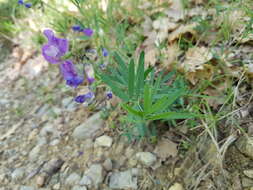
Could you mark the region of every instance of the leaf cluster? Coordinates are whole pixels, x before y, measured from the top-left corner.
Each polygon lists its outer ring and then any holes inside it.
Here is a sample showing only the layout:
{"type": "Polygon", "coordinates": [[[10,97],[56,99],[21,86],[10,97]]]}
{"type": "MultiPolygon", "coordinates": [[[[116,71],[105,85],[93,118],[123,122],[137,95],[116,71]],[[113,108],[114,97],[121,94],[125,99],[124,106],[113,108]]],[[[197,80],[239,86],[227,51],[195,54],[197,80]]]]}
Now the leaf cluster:
{"type": "Polygon", "coordinates": [[[176,73],[172,72],[166,75],[162,72],[156,75],[154,68],[145,68],[144,64],[145,60],[144,59],[145,55],[142,51],[136,65],[134,59],[132,58],[127,61],[118,53],[116,51],[113,56],[116,64],[108,67],[106,72],[99,71],[98,74],[101,80],[109,86],[114,94],[122,100],[121,106],[128,112],[127,120],[131,123],[138,125],[145,126],[151,121],[164,119],[169,120],[193,118],[192,114],[185,112],[178,112],[174,105],[181,97],[187,93],[186,87],[180,77],[176,78],[172,83],[172,81],[176,73]],[[169,85],[170,81],[172,84],[169,85]]]}

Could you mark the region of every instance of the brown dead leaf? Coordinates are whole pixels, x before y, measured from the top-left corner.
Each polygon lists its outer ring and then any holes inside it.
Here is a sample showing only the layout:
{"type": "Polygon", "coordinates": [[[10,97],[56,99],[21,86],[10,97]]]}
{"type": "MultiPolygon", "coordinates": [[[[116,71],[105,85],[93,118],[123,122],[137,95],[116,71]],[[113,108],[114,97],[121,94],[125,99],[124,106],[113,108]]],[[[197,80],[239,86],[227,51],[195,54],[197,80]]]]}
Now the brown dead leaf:
{"type": "Polygon", "coordinates": [[[158,53],[158,51],[155,46],[150,46],[147,48],[145,48],[145,65],[147,66],[152,65],[150,66],[154,66],[156,62],[156,57],[158,53]]]}
{"type": "Polygon", "coordinates": [[[157,20],[153,21],[153,24],[152,25],[155,30],[170,31],[175,29],[175,28],[179,25],[175,23],[170,21],[169,18],[162,17],[164,18],[158,18],[157,20]]]}
{"type": "Polygon", "coordinates": [[[184,19],[185,15],[184,16],[184,11],[182,10],[178,10],[170,9],[165,12],[167,15],[170,22],[177,22],[184,19]]]}
{"type": "Polygon", "coordinates": [[[182,1],[178,0],[169,0],[170,6],[171,9],[176,10],[183,11],[184,7],[183,6],[182,1]]]}
{"type": "Polygon", "coordinates": [[[170,42],[176,41],[175,40],[180,38],[180,36],[185,35],[183,34],[189,33],[195,36],[196,34],[195,27],[199,24],[197,23],[191,23],[193,24],[183,25],[181,26],[174,31],[170,34],[169,33],[168,40],[170,42]]]}
{"type": "Polygon", "coordinates": [[[187,52],[186,53],[185,61],[183,62],[181,66],[185,72],[194,72],[197,70],[203,70],[204,68],[203,64],[206,63],[212,59],[213,57],[211,53],[207,48],[203,47],[192,47],[194,48],[189,48],[187,52]]]}
{"type": "Polygon", "coordinates": [[[165,160],[170,157],[174,157],[177,156],[178,153],[177,144],[173,142],[166,138],[162,138],[161,141],[159,141],[154,151],[154,153],[163,160],[165,160]]]}
{"type": "Polygon", "coordinates": [[[190,81],[193,85],[197,84],[198,81],[203,80],[209,80],[213,77],[214,73],[214,67],[212,65],[204,64],[202,66],[203,69],[194,71],[195,72],[187,72],[186,77],[186,79],[190,81]]]}
{"type": "Polygon", "coordinates": [[[166,59],[163,64],[163,66],[169,69],[170,70],[172,69],[172,65],[177,59],[177,58],[180,54],[180,48],[179,48],[177,43],[174,43],[170,45],[164,50],[163,51],[162,53],[165,55],[165,59],[166,59]]]}
{"type": "Polygon", "coordinates": [[[145,19],[143,23],[141,24],[141,28],[142,26],[144,36],[149,36],[149,35],[152,30],[152,21],[150,17],[146,16],[143,18],[145,19]]]}

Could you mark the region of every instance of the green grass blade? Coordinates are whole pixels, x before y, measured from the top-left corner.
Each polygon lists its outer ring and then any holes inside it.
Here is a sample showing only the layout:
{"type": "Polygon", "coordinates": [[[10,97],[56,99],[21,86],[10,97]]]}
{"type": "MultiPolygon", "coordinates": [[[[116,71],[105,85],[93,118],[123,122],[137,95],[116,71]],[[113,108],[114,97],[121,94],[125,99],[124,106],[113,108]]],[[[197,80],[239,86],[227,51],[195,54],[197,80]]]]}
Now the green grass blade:
{"type": "Polygon", "coordinates": [[[149,68],[145,70],[144,74],[144,78],[145,80],[148,76],[154,69],[153,67],[149,67],[149,68]]]}
{"type": "Polygon", "coordinates": [[[165,112],[163,113],[157,114],[153,116],[146,118],[149,120],[153,120],[168,119],[172,120],[175,119],[188,119],[196,117],[194,114],[181,112],[182,113],[178,112],[165,112]]]}
{"type": "Polygon", "coordinates": [[[152,88],[151,90],[150,85],[146,84],[144,87],[144,112],[145,114],[148,113],[151,108],[152,102],[152,88]]]}
{"type": "Polygon", "coordinates": [[[124,109],[130,113],[136,116],[141,117],[143,116],[143,112],[136,110],[126,104],[123,104],[121,105],[123,109],[124,109]]]}
{"type": "Polygon", "coordinates": [[[124,91],[125,90],[121,89],[117,86],[119,86],[118,84],[120,83],[115,83],[117,82],[111,80],[109,76],[102,74],[98,75],[100,76],[101,80],[109,86],[110,86],[113,93],[124,101],[129,101],[129,97],[128,96],[124,91]]]}
{"type": "Polygon", "coordinates": [[[136,76],[137,74],[136,79],[137,77],[136,90],[136,94],[138,98],[139,95],[142,88],[143,90],[144,84],[144,65],[145,53],[143,52],[141,52],[139,59],[139,61],[136,76]]]}
{"type": "Polygon", "coordinates": [[[120,73],[121,73],[125,80],[126,81],[128,82],[128,70],[127,66],[124,61],[121,57],[117,52],[114,52],[114,57],[118,65],[120,73]]]}
{"type": "Polygon", "coordinates": [[[156,102],[149,111],[148,114],[150,114],[160,111],[160,112],[164,110],[162,109],[164,105],[168,101],[167,96],[165,96],[163,97],[156,102]]]}
{"type": "Polygon", "coordinates": [[[132,58],[129,65],[129,74],[128,87],[129,97],[132,98],[134,94],[134,90],[135,74],[134,61],[132,58]]]}

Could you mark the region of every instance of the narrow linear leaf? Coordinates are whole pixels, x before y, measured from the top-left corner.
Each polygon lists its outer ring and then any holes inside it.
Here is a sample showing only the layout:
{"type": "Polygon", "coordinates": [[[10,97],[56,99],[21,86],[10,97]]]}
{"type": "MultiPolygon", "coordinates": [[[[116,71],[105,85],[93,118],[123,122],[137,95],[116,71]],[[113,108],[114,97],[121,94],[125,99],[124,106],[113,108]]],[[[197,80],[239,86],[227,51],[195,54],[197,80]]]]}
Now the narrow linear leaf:
{"type": "Polygon", "coordinates": [[[128,85],[129,97],[132,98],[134,94],[134,88],[135,74],[134,61],[132,58],[129,65],[129,78],[128,85]]]}
{"type": "Polygon", "coordinates": [[[140,55],[139,60],[136,76],[137,80],[136,87],[136,94],[138,98],[139,95],[142,88],[143,90],[144,84],[144,65],[145,53],[142,51],[140,55]]]}
{"type": "Polygon", "coordinates": [[[100,75],[102,81],[111,87],[113,93],[120,98],[125,101],[129,101],[129,98],[127,94],[121,89],[116,85],[115,84],[113,81],[111,81],[109,77],[105,75],[100,75]]]}
{"type": "Polygon", "coordinates": [[[152,94],[151,90],[153,90],[149,87],[151,86],[147,84],[144,86],[144,113],[148,113],[151,107],[152,103],[152,94]]]}
{"type": "Polygon", "coordinates": [[[122,104],[123,109],[124,109],[130,113],[131,113],[136,116],[142,117],[143,116],[143,112],[136,110],[126,104],[122,104]]]}
{"type": "Polygon", "coordinates": [[[168,96],[167,94],[167,100],[160,108],[161,112],[162,111],[172,105],[177,99],[183,95],[184,91],[182,90],[178,90],[174,92],[169,94],[168,96]]]}
{"type": "Polygon", "coordinates": [[[119,72],[121,73],[125,80],[126,81],[128,82],[128,70],[127,66],[124,61],[121,57],[117,52],[114,52],[114,57],[116,61],[118,64],[119,68],[119,72]]]}
{"type": "Polygon", "coordinates": [[[151,114],[159,111],[163,111],[162,108],[167,101],[168,101],[167,96],[163,96],[162,98],[157,101],[153,106],[152,104],[152,108],[149,110],[148,114],[151,114]]]}
{"type": "Polygon", "coordinates": [[[144,74],[144,78],[145,80],[148,76],[154,69],[153,67],[149,67],[149,68],[145,70],[144,74]]]}
{"type": "Polygon", "coordinates": [[[188,113],[172,112],[167,112],[163,113],[157,114],[153,116],[146,118],[149,120],[153,120],[168,119],[172,120],[173,119],[188,119],[196,117],[194,114],[188,113]]]}

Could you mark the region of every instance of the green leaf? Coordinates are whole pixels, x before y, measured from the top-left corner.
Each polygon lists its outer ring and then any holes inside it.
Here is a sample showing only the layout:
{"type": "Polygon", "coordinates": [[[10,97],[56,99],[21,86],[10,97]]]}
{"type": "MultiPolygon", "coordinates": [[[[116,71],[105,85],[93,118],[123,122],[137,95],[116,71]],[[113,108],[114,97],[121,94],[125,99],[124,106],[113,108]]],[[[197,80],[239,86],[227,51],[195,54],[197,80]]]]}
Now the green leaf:
{"type": "Polygon", "coordinates": [[[144,113],[148,113],[151,108],[152,102],[152,88],[151,90],[150,85],[146,84],[144,87],[144,113]]]}
{"type": "Polygon", "coordinates": [[[134,90],[135,74],[134,61],[132,58],[129,65],[129,78],[128,85],[129,97],[132,98],[134,94],[134,90]]]}
{"type": "Polygon", "coordinates": [[[153,92],[155,95],[160,87],[162,78],[163,72],[161,72],[158,77],[154,85],[154,89],[153,92]]]}
{"type": "MultiPolygon", "coordinates": [[[[109,76],[102,74],[99,75],[102,81],[111,87],[113,93],[120,98],[125,101],[129,101],[129,98],[127,94],[115,84],[116,82],[111,80],[109,76]]],[[[118,82],[117,84],[119,84],[118,82]]]]}
{"type": "Polygon", "coordinates": [[[171,93],[167,95],[167,101],[162,105],[160,109],[162,110],[160,111],[162,111],[170,106],[180,97],[184,94],[184,91],[182,90],[178,90],[176,91],[171,93]]]}
{"type": "Polygon", "coordinates": [[[196,115],[190,113],[180,112],[182,113],[178,112],[165,112],[163,113],[157,114],[147,118],[149,120],[153,120],[168,119],[172,120],[175,119],[188,119],[196,117],[196,115]]]}
{"type": "Polygon", "coordinates": [[[144,79],[146,79],[150,73],[151,72],[155,69],[152,67],[150,67],[147,69],[146,70],[144,73],[144,79]]]}
{"type": "Polygon", "coordinates": [[[126,81],[128,82],[128,69],[124,61],[121,57],[117,52],[114,52],[114,57],[116,61],[118,64],[119,68],[119,72],[121,73],[125,80],[126,81]]]}
{"type": "Polygon", "coordinates": [[[130,113],[131,113],[136,116],[141,117],[143,116],[143,112],[137,110],[131,107],[126,104],[122,104],[122,108],[123,108],[130,113]]]}
{"type": "Polygon", "coordinates": [[[145,53],[142,51],[139,58],[139,60],[136,76],[137,80],[136,87],[136,94],[138,98],[139,95],[142,88],[143,90],[144,84],[144,65],[145,53]]]}
{"type": "Polygon", "coordinates": [[[163,111],[162,107],[163,107],[166,102],[168,101],[167,96],[163,96],[162,98],[157,101],[153,106],[152,104],[152,108],[149,110],[148,114],[151,114],[159,111],[163,111]]]}

